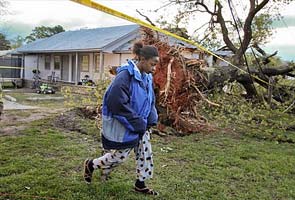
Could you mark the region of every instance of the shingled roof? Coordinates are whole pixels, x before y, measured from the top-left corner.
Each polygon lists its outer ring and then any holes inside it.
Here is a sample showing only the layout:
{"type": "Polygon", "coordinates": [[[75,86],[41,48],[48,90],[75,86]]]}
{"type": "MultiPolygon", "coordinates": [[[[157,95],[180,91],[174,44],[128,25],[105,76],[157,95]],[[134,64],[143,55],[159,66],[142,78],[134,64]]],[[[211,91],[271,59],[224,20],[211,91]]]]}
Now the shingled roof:
{"type": "Polygon", "coordinates": [[[107,27],[91,29],[84,29],[72,31],[68,31],[57,34],[52,36],[48,38],[42,39],[35,41],[16,49],[17,52],[22,53],[33,53],[54,52],[85,51],[90,51],[94,50],[103,51],[111,51],[117,48],[121,45],[119,41],[125,38],[128,40],[127,42],[136,37],[139,27],[138,25],[126,25],[124,26],[119,26],[107,27]]]}

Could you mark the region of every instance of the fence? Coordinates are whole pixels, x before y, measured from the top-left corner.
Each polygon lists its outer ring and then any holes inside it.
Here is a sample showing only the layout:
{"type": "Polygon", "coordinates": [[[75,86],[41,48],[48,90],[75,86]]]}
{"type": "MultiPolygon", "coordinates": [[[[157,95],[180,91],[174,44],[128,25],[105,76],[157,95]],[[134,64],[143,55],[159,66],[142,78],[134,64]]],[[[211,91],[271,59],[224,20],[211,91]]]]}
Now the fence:
{"type": "Polygon", "coordinates": [[[0,73],[2,78],[20,78],[21,76],[21,71],[22,70],[18,69],[1,68],[1,66],[6,67],[4,66],[13,67],[21,67],[22,58],[3,58],[0,57],[0,73]]]}

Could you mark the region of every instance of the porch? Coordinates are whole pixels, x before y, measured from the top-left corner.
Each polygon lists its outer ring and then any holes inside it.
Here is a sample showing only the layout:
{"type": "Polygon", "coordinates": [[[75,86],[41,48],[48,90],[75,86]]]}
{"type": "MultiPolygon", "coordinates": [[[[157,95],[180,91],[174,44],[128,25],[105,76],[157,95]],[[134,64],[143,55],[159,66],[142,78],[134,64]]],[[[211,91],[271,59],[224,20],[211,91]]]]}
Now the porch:
{"type": "Polygon", "coordinates": [[[116,66],[120,65],[133,56],[129,53],[107,53],[102,51],[98,52],[92,51],[94,52],[68,52],[52,53],[28,54],[24,55],[25,77],[27,79],[32,79],[34,75],[32,71],[36,69],[40,71],[40,79],[47,80],[53,82],[62,82],[71,83],[77,85],[87,76],[89,80],[96,81],[101,80],[108,76],[108,67],[116,66]]]}

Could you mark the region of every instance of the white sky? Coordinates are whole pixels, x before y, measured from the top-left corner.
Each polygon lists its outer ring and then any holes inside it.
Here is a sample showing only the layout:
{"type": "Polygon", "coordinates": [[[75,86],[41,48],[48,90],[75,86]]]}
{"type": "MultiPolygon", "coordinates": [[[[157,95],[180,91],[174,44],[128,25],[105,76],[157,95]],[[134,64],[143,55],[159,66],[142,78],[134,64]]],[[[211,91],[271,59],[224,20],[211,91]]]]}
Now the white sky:
{"type": "MultiPolygon", "coordinates": [[[[67,30],[72,30],[82,28],[94,28],[104,26],[110,26],[130,24],[130,22],[111,16],[90,8],[81,5],[67,0],[9,0],[9,10],[10,14],[3,19],[0,19],[0,25],[6,34],[14,37],[18,35],[27,36],[34,27],[42,25],[51,26],[60,24],[67,30]]],[[[150,13],[147,11],[157,9],[169,0],[94,0],[100,3],[127,14],[133,16],[143,19],[136,12],[137,9],[146,14],[155,22],[159,13],[150,13]]],[[[276,28],[276,32],[267,47],[274,48],[281,46],[287,46],[291,49],[295,49],[295,41],[293,37],[295,34],[295,3],[292,3],[283,10],[281,14],[286,17],[286,24],[282,24],[280,28],[276,28]]],[[[196,24],[200,25],[206,22],[203,17],[199,17],[193,21],[192,20],[193,27],[197,27],[196,24]]],[[[285,58],[295,60],[295,52],[294,50],[285,58]]],[[[174,11],[167,12],[163,15],[168,18],[172,17],[174,11]]],[[[188,27],[189,32],[192,32],[192,27],[188,27]]]]}
{"type": "MultiPolygon", "coordinates": [[[[84,6],[67,0],[9,0],[9,8],[11,15],[5,17],[8,25],[10,21],[14,23],[25,24],[32,27],[40,25],[55,25],[60,24],[68,30],[72,29],[83,28],[94,28],[102,26],[112,26],[117,25],[130,24],[130,22],[105,14],[101,12],[84,6]]],[[[149,9],[158,8],[161,4],[161,0],[150,0],[146,3],[148,1],[138,0],[102,0],[98,2],[103,4],[119,10],[133,16],[138,16],[135,10],[139,8],[139,10],[148,8],[149,9]]]]}

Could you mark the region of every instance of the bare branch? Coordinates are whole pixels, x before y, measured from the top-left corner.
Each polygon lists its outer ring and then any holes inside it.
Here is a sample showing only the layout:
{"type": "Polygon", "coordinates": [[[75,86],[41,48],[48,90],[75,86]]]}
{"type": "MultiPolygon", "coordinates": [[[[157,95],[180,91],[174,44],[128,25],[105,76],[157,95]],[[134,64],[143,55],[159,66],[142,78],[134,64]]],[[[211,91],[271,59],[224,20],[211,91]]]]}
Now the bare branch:
{"type": "Polygon", "coordinates": [[[198,93],[202,98],[204,100],[209,104],[213,106],[220,107],[220,105],[216,103],[212,102],[206,98],[198,88],[194,85],[191,86],[198,92],[198,93]]]}
{"type": "Polygon", "coordinates": [[[207,22],[202,25],[198,28],[194,30],[193,34],[197,32],[197,31],[201,29],[205,26],[210,23],[210,22],[211,21],[207,22]]]}
{"type": "Polygon", "coordinates": [[[136,8],[136,12],[140,14],[141,16],[145,17],[145,18],[151,25],[156,26],[147,16],[143,14],[137,9],[136,8]]]}
{"type": "Polygon", "coordinates": [[[265,65],[269,63],[270,62],[271,62],[269,58],[270,58],[274,56],[279,52],[277,51],[276,50],[273,54],[269,55],[268,56],[264,58],[263,63],[265,65]]]}
{"type": "Polygon", "coordinates": [[[276,51],[270,55],[269,55],[265,58],[268,59],[274,56],[279,52],[277,51],[276,51]]]}
{"type": "Polygon", "coordinates": [[[241,57],[246,50],[252,38],[252,29],[251,25],[253,20],[255,16],[269,1],[270,0],[264,0],[259,4],[255,7],[255,0],[250,0],[250,8],[249,13],[245,21],[243,29],[244,33],[244,37],[241,46],[236,54],[237,58],[241,57]]]}
{"type": "Polygon", "coordinates": [[[266,52],[260,47],[259,46],[257,43],[255,43],[251,46],[254,47],[261,55],[266,56],[266,52]]]}
{"type": "Polygon", "coordinates": [[[165,4],[162,6],[154,10],[154,12],[160,11],[159,10],[164,8],[174,3],[175,2],[170,1],[172,2],[167,2],[169,3],[165,4]]]}
{"type": "Polygon", "coordinates": [[[198,1],[194,4],[197,6],[199,5],[203,7],[207,13],[212,14],[210,15],[215,15],[217,14],[209,10],[209,8],[203,3],[198,1]]]}
{"type": "Polygon", "coordinates": [[[199,42],[200,44],[202,42],[209,37],[211,33],[209,33],[205,35],[199,42]]]}
{"type": "Polygon", "coordinates": [[[234,46],[234,45],[230,39],[228,35],[229,35],[228,30],[226,26],[226,24],[222,14],[222,6],[217,0],[217,21],[220,25],[222,30],[223,40],[229,49],[235,53],[239,50],[234,46]]]}
{"type": "Polygon", "coordinates": [[[269,0],[265,0],[263,1],[259,4],[257,5],[254,11],[255,15],[256,14],[269,2],[269,0]]]}
{"type": "MultiPolygon", "coordinates": [[[[209,12],[205,10],[195,9],[193,10],[191,10],[187,11],[187,9],[184,13],[186,14],[196,12],[207,13],[209,12]]],[[[210,14],[211,14],[211,13],[210,12],[210,14]]]]}

